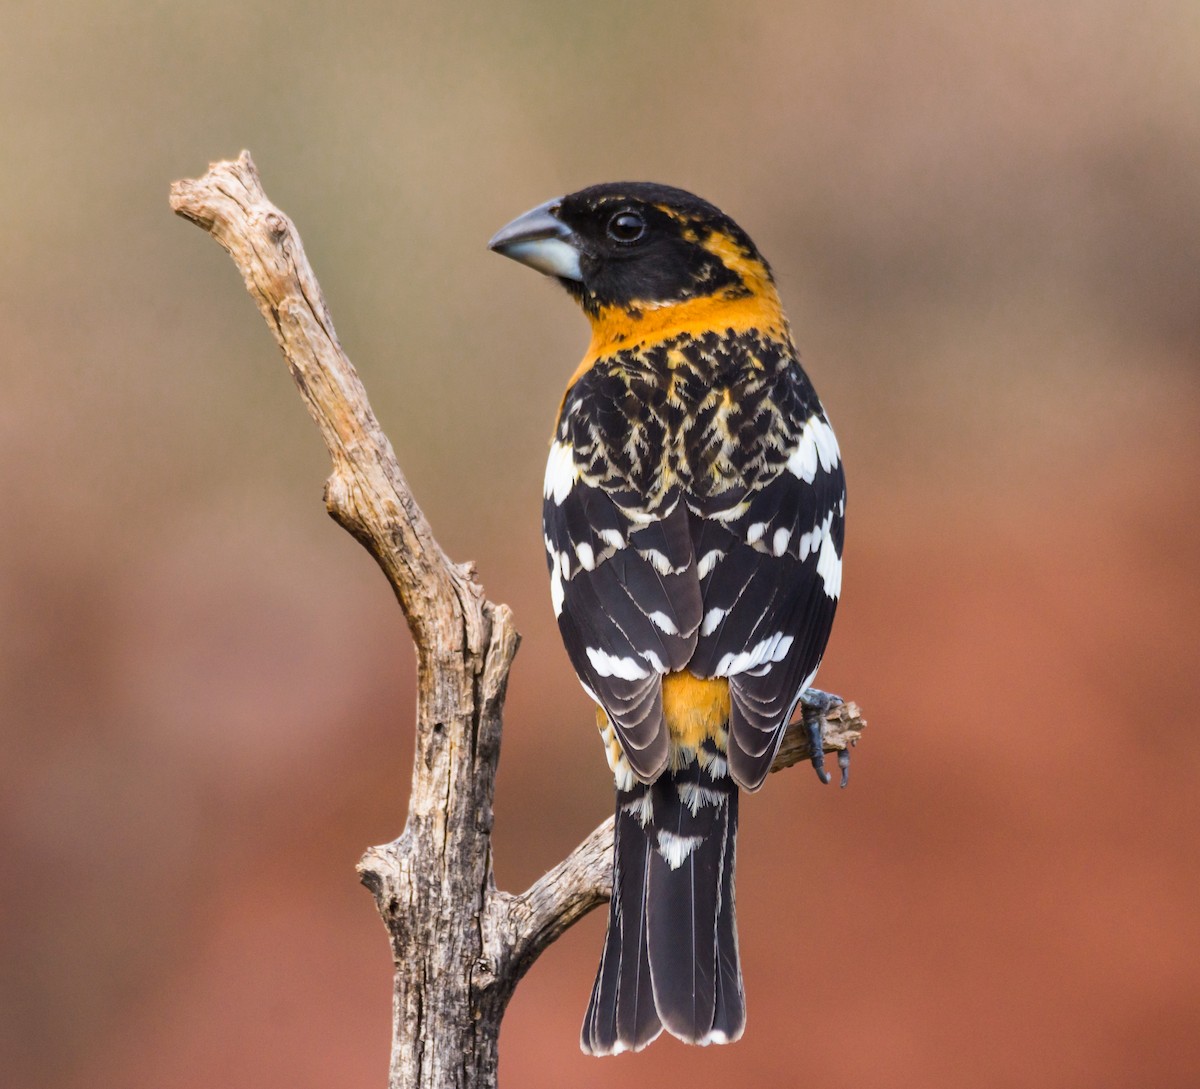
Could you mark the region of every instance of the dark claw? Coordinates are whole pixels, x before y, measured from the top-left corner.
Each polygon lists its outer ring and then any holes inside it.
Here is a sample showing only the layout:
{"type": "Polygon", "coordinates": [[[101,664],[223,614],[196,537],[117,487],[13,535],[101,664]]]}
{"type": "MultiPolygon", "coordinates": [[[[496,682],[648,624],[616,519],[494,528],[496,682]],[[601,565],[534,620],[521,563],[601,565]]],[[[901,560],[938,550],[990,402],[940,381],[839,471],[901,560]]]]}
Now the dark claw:
{"type": "MultiPolygon", "coordinates": [[[[809,688],[802,693],[801,700],[802,718],[807,730],[812,754],[811,763],[818,777],[824,785],[831,782],[832,776],[825,769],[825,755],[823,749],[823,720],[828,711],[845,702],[840,696],[815,689],[809,688]]],[[[841,769],[841,787],[845,787],[848,781],[849,755],[848,750],[840,750],[838,756],[838,764],[841,769]]]]}
{"type": "Polygon", "coordinates": [[[823,718],[819,715],[805,713],[804,718],[812,754],[811,763],[818,777],[823,784],[828,784],[832,778],[829,772],[825,770],[825,765],[823,746],[822,726],[823,718]]]}

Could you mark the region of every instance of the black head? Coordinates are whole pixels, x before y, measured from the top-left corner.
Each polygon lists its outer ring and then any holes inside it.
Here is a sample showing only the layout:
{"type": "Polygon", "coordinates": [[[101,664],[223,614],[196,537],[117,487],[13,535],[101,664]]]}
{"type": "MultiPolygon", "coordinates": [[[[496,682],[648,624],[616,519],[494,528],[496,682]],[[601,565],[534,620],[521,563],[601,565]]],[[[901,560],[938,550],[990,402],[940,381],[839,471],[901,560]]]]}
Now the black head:
{"type": "Polygon", "coordinates": [[[548,202],[515,219],[491,240],[490,248],[555,277],[593,314],[613,306],[633,312],[711,296],[735,298],[751,294],[772,282],[770,271],[746,233],[717,207],[683,190],[651,183],[633,182],[596,185],[548,202]]]}

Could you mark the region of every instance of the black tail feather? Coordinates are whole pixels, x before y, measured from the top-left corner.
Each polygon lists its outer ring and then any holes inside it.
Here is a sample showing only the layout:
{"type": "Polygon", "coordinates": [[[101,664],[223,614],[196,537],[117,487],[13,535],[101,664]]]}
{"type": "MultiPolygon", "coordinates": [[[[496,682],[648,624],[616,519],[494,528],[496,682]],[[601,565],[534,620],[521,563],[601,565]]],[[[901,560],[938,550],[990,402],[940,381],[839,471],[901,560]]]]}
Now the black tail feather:
{"type": "Polygon", "coordinates": [[[646,880],[650,842],[637,824],[622,837],[620,829],[634,819],[622,812],[618,803],[613,895],[604,949],[581,1035],[581,1047],[587,1053],[601,1055],[641,1049],[660,1034],[662,1027],[654,1007],[645,932],[646,880]]]}
{"type": "Polygon", "coordinates": [[[724,846],[725,856],[722,860],[720,906],[717,922],[717,981],[716,1004],[713,1023],[713,1042],[732,1042],[740,1037],[745,1027],[745,1004],[738,946],[734,894],[734,881],[736,858],[736,833],[738,817],[738,790],[732,789],[729,798],[729,827],[724,846]]]}
{"type": "Polygon", "coordinates": [[[618,791],[614,855],[614,887],[604,951],[581,1034],[583,1051],[599,1055],[643,1048],[664,1029],[688,1043],[728,1042],[741,1036],[745,1015],[736,931],[734,880],[737,792],[717,753],[707,750],[679,771],[666,771],[655,783],[618,791]]]}

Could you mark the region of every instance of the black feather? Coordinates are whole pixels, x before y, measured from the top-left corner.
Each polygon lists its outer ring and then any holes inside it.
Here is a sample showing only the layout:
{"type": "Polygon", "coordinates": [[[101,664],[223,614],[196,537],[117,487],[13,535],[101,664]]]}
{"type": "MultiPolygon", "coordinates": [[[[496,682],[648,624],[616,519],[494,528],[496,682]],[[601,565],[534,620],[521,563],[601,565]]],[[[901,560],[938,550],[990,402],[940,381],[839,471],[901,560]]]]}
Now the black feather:
{"type": "Polygon", "coordinates": [[[664,1028],[687,1043],[704,1043],[737,1039],[744,1025],[744,1001],[737,945],[734,888],[737,788],[727,776],[710,774],[715,749],[707,742],[701,759],[676,772],[665,772],[655,783],[618,791],[614,851],[614,882],[605,947],[582,1032],[582,1048],[593,1055],[644,1048],[664,1028]]]}

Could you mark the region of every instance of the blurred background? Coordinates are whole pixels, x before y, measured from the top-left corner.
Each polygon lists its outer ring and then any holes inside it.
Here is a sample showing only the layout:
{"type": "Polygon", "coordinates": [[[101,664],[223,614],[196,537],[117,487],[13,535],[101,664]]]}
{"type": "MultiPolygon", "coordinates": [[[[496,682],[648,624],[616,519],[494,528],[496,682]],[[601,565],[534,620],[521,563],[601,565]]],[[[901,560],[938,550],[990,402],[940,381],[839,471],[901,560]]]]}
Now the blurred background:
{"type": "Polygon", "coordinates": [[[1193,0],[1061,2],[559,3],[82,3],[5,2],[0,40],[0,461],[6,510],[0,521],[0,1082],[19,1087],[384,1086],[389,1045],[390,963],[383,929],[352,868],[364,849],[400,834],[407,792],[414,702],[412,649],[401,614],[369,557],[323,513],[326,454],[227,255],[167,209],[168,183],[251,148],[270,196],[296,220],[338,325],[418,497],[451,557],[476,560],[488,595],[513,607],[525,640],[512,680],[497,803],[496,872],[502,888],[523,889],[610,811],[610,780],[588,709],[561,651],[548,600],[539,529],[540,486],[553,411],[587,340],[585,322],[555,284],[484,250],[493,230],[537,202],[598,180],[653,179],[693,189],[738,218],[773,263],[808,367],[837,426],[851,481],[845,593],[820,683],[860,702],[871,724],[844,793],[794,770],[743,806],[738,895],[750,1023],[739,1045],[699,1051],[663,1039],[642,1056],[586,1060],[576,1041],[604,930],[598,911],[551,948],[518,989],[502,1033],[502,1085],[913,1087],[1193,1087],[1200,1082],[1200,577],[1200,10],[1193,0]]]}

